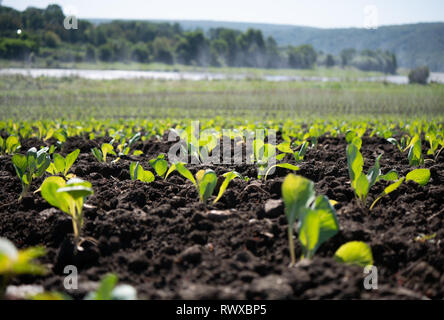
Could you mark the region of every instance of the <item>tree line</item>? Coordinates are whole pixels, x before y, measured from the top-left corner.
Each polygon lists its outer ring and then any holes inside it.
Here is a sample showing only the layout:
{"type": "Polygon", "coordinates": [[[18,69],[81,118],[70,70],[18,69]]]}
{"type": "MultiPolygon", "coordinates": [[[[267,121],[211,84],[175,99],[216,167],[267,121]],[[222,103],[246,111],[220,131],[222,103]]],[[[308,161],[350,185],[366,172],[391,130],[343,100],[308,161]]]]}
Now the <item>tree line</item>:
{"type": "Polygon", "coordinates": [[[78,30],[65,30],[64,25],[65,16],[59,5],[49,5],[46,9],[28,8],[22,12],[0,5],[0,59],[45,59],[48,66],[61,62],[98,62],[134,61],[143,63],[158,62],[169,64],[178,64],[202,66],[217,66],[267,68],[286,68],[309,69],[317,65],[334,66],[353,66],[362,70],[371,70],[394,73],[397,67],[395,55],[389,52],[364,50],[360,52],[352,49],[343,50],[338,57],[316,51],[311,45],[291,46],[279,46],[272,36],[265,38],[260,30],[250,29],[244,32],[225,28],[215,28],[206,33],[201,30],[185,31],[176,23],[157,23],[142,21],[114,21],[97,25],[85,20],[78,20],[78,30]]]}

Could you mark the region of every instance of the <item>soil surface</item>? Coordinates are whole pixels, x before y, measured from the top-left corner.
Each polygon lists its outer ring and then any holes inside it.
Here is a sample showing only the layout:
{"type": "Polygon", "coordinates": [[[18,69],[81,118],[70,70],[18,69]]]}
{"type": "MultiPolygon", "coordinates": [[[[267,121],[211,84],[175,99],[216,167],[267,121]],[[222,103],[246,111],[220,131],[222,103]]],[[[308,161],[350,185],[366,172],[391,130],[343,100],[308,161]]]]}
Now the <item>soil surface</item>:
{"type": "MultiPolygon", "coordinates": [[[[22,276],[13,280],[11,285],[40,284],[45,290],[65,292],[79,299],[96,286],[99,279],[108,272],[117,273],[120,282],[134,285],[141,299],[428,299],[444,299],[444,152],[435,162],[427,161],[424,166],[431,169],[431,179],[428,185],[422,187],[413,182],[404,183],[400,188],[380,201],[371,212],[362,208],[355,200],[349,181],[345,153],[346,143],[344,138],[321,137],[316,147],[309,149],[298,173],[314,181],[317,192],[337,201],[336,208],[340,226],[339,233],[321,246],[312,261],[302,261],[292,268],[288,267],[290,261],[287,237],[287,224],[281,199],[281,183],[289,170],[279,169],[265,181],[257,179],[256,167],[247,164],[207,166],[220,174],[235,170],[251,180],[234,179],[219,202],[206,208],[198,202],[198,196],[192,184],[175,172],[165,181],[158,177],[150,184],[130,180],[129,165],[131,161],[139,160],[145,169],[150,169],[148,160],[168,152],[171,142],[152,140],[137,143],[135,149],[143,150],[144,156],[123,157],[116,163],[98,163],[89,150],[112,138],[90,139],[77,137],[68,139],[60,153],[64,155],[78,148],[82,151],[70,172],[92,183],[95,194],[89,197],[84,210],[85,220],[83,235],[97,240],[97,244],[85,242],[83,252],[73,253],[71,220],[67,215],[49,205],[36,191],[44,178],[33,181],[31,193],[18,203],[21,186],[8,155],[0,158],[0,236],[8,238],[19,248],[40,245],[47,247],[47,255],[40,259],[51,271],[45,276],[22,276]],[[378,273],[378,289],[366,290],[363,285],[365,275],[362,268],[337,263],[331,256],[344,243],[351,240],[364,241],[371,246],[378,273]],[[65,265],[76,265],[79,271],[79,289],[66,291],[63,286],[65,265]],[[434,238],[426,241],[416,237],[433,234],[434,238]]],[[[395,168],[401,176],[412,170],[406,156],[383,139],[365,136],[363,140],[362,150],[366,171],[382,152],[381,166],[383,173],[395,168]]],[[[388,184],[379,181],[370,192],[369,204],[388,184]]],[[[30,139],[22,141],[22,150],[45,145],[40,140],[30,139]]],[[[194,173],[203,167],[189,164],[189,169],[194,173]]],[[[301,249],[296,236],[296,255],[301,256],[301,249]]]]}

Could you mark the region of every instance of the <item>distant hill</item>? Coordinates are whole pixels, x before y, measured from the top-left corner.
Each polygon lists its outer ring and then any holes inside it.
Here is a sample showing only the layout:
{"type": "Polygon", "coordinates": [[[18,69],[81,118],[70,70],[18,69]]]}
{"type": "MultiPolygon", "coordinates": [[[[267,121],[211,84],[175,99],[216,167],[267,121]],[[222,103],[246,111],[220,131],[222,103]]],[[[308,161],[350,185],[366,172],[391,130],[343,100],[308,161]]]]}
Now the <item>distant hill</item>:
{"type": "MultiPolygon", "coordinates": [[[[375,30],[370,30],[357,28],[329,29],[285,25],[254,23],[242,23],[234,22],[173,20],[162,22],[177,22],[186,30],[200,29],[207,31],[212,28],[223,27],[244,31],[249,28],[260,29],[266,37],[271,36],[282,46],[289,45],[311,44],[318,50],[337,55],[343,48],[354,48],[358,50],[369,49],[373,50],[380,49],[387,50],[396,53],[399,67],[410,68],[422,65],[428,65],[432,71],[444,71],[444,23],[424,23],[388,26],[383,26],[375,30]]],[[[107,22],[111,20],[89,19],[95,23],[107,22]]]]}

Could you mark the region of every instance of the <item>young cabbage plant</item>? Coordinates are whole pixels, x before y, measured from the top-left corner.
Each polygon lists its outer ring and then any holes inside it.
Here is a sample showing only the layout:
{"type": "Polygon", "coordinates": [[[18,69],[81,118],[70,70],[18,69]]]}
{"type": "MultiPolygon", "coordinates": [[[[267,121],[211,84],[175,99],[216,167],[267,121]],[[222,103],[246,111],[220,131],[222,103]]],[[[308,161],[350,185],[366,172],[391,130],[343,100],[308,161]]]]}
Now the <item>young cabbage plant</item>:
{"type": "Polygon", "coordinates": [[[217,184],[218,179],[216,174],[213,170],[209,169],[205,170],[200,170],[196,173],[196,177],[197,189],[200,197],[200,201],[206,205],[207,201],[211,196],[217,184]]]}
{"type": "Polygon", "coordinates": [[[94,147],[91,151],[94,156],[97,160],[97,161],[106,163],[107,161],[107,155],[110,154],[116,156],[116,154],[112,145],[108,143],[102,143],[100,151],[98,148],[94,147]]]}
{"type": "Polygon", "coordinates": [[[395,181],[384,189],[384,190],[374,201],[370,207],[371,211],[373,208],[380,199],[394,191],[399,188],[399,187],[404,181],[408,181],[410,180],[415,182],[423,186],[424,186],[429,182],[431,174],[429,169],[414,169],[408,173],[405,177],[398,178],[397,174],[392,181],[395,181]]]}
{"type": "Polygon", "coordinates": [[[166,173],[168,169],[168,163],[165,159],[165,155],[164,154],[160,154],[156,159],[153,159],[149,161],[150,166],[154,169],[156,173],[159,177],[164,178],[166,173]]]}
{"type": "Polygon", "coordinates": [[[296,152],[294,152],[294,155],[296,163],[298,163],[302,162],[305,156],[307,150],[308,144],[308,142],[307,141],[302,144],[300,150],[296,152]]]}
{"type": "Polygon", "coordinates": [[[11,155],[18,151],[19,150],[21,146],[19,141],[17,137],[13,136],[9,136],[8,138],[4,139],[0,136],[0,154],[3,155],[7,154],[11,155]]]}
{"type": "Polygon", "coordinates": [[[397,147],[400,152],[402,153],[406,146],[405,143],[405,137],[402,137],[400,141],[398,142],[395,138],[391,137],[385,140],[389,141],[388,142],[397,147]]]}
{"type": "Polygon", "coordinates": [[[131,180],[139,180],[146,183],[150,183],[154,181],[156,179],[155,178],[152,172],[143,169],[142,164],[141,166],[139,162],[131,162],[130,167],[130,174],[131,180]]]}
{"type": "Polygon", "coordinates": [[[61,175],[67,180],[71,179],[75,175],[73,174],[68,174],[68,172],[76,160],[81,150],[77,149],[75,150],[69,154],[65,158],[59,154],[54,154],[53,157],[53,161],[49,166],[46,171],[52,175],[61,175]]]}
{"type": "Polygon", "coordinates": [[[46,268],[41,265],[34,262],[35,259],[46,254],[44,247],[32,247],[22,250],[18,250],[12,242],[5,238],[0,238],[0,299],[2,299],[5,293],[7,285],[10,279],[16,276],[25,274],[34,275],[43,275],[47,272],[46,268]]]}
{"type": "Polygon", "coordinates": [[[355,137],[352,142],[348,145],[346,150],[347,154],[347,160],[350,180],[355,196],[359,199],[363,206],[366,206],[367,201],[367,197],[371,188],[381,179],[389,181],[397,180],[397,175],[395,171],[390,171],[383,176],[380,169],[380,159],[382,155],[378,156],[373,167],[372,166],[366,175],[363,171],[363,157],[360,151],[360,148],[362,143],[361,138],[355,137]]]}
{"type": "Polygon", "coordinates": [[[48,148],[46,147],[37,151],[37,148],[32,148],[27,151],[26,155],[20,154],[15,154],[12,158],[12,162],[18,176],[21,182],[22,188],[22,192],[19,197],[19,201],[26,195],[29,190],[31,184],[34,179],[42,176],[50,164],[50,157],[47,153],[48,148]]]}
{"type": "Polygon", "coordinates": [[[217,184],[218,179],[216,174],[213,170],[209,169],[205,170],[201,170],[196,173],[196,180],[193,176],[191,172],[187,169],[183,163],[179,162],[172,165],[168,171],[166,177],[170,174],[175,170],[176,170],[184,177],[193,183],[199,195],[200,201],[206,205],[207,201],[211,196],[217,184]]]}
{"type": "MultiPolygon", "coordinates": [[[[116,147],[119,157],[122,156],[128,155],[130,151],[133,146],[141,137],[141,132],[137,133],[133,136],[126,143],[126,138],[123,138],[120,144],[118,144],[117,149],[116,147]]],[[[135,150],[132,155],[138,155],[143,154],[143,152],[139,150],[135,150]]],[[[115,140],[113,139],[111,143],[110,144],[115,140]]]]}
{"type": "Polygon", "coordinates": [[[58,208],[63,212],[71,216],[73,226],[74,238],[77,250],[82,251],[81,243],[87,238],[82,238],[81,233],[84,221],[83,216],[83,205],[86,198],[94,193],[92,187],[91,183],[78,178],[72,178],[66,182],[62,177],[53,176],[45,179],[41,187],[41,195],[51,205],[58,208]]]}
{"type": "Polygon", "coordinates": [[[291,266],[296,263],[295,251],[293,236],[293,226],[298,219],[298,229],[299,239],[303,248],[302,258],[312,258],[319,246],[338,232],[339,228],[335,210],[326,196],[321,195],[316,197],[314,186],[313,182],[301,176],[289,174],[285,179],[282,185],[282,193],[288,225],[288,237],[291,261],[291,266]]]}
{"type": "Polygon", "coordinates": [[[265,174],[266,174],[272,160],[276,160],[276,146],[269,143],[264,143],[264,141],[260,139],[255,139],[253,142],[253,153],[254,159],[258,168],[258,178],[260,179],[265,174]]]}
{"type": "Polygon", "coordinates": [[[422,147],[421,140],[419,136],[420,135],[415,135],[411,140],[409,145],[407,146],[406,150],[409,149],[408,156],[409,164],[412,166],[419,166],[423,164],[424,164],[424,156],[422,153],[422,147]]]}
{"type": "Polygon", "coordinates": [[[306,154],[309,143],[306,141],[302,144],[298,151],[293,151],[290,146],[291,142],[289,141],[285,141],[276,146],[277,149],[283,153],[276,156],[276,160],[282,160],[285,156],[287,154],[293,154],[296,163],[298,163],[302,162],[306,154]]]}
{"type": "Polygon", "coordinates": [[[427,151],[427,155],[435,156],[435,155],[437,152],[440,145],[440,138],[436,133],[429,131],[425,136],[425,137],[429,144],[429,150],[427,151]]]}

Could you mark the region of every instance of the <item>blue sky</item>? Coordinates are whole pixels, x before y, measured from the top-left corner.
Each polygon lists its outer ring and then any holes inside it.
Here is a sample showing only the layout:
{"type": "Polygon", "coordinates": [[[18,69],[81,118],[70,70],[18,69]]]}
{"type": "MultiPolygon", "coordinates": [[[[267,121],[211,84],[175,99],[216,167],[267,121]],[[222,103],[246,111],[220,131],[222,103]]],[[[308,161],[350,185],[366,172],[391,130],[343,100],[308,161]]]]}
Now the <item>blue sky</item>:
{"type": "Polygon", "coordinates": [[[127,0],[3,0],[3,5],[22,10],[29,6],[44,7],[51,3],[56,3],[62,6],[65,11],[73,12],[80,18],[164,19],[209,20],[247,22],[261,22],[310,26],[326,28],[343,27],[363,27],[368,16],[365,12],[366,6],[373,6],[377,8],[378,25],[402,24],[407,23],[444,21],[444,0],[318,0],[270,0],[266,1],[258,0],[127,0]]]}

